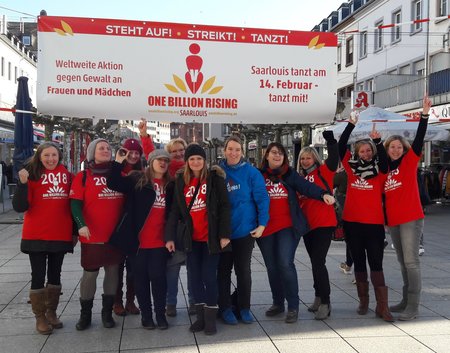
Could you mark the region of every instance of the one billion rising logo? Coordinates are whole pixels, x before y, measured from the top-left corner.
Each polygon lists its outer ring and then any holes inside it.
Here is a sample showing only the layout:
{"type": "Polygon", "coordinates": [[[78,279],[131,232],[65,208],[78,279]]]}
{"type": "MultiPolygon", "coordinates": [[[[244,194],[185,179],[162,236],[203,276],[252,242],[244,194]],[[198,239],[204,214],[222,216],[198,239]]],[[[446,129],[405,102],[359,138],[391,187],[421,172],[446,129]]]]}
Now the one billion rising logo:
{"type": "Polygon", "coordinates": [[[185,74],[185,82],[177,75],[173,74],[173,80],[175,85],[169,84],[165,84],[165,87],[170,91],[176,93],[183,92],[188,94],[187,90],[189,87],[190,93],[196,94],[201,87],[201,93],[216,94],[222,90],[224,86],[219,86],[213,87],[216,77],[214,76],[210,78],[202,85],[204,77],[201,71],[203,60],[201,56],[197,55],[200,51],[200,45],[194,43],[189,46],[189,50],[191,54],[186,57],[186,65],[188,70],[185,74]]]}

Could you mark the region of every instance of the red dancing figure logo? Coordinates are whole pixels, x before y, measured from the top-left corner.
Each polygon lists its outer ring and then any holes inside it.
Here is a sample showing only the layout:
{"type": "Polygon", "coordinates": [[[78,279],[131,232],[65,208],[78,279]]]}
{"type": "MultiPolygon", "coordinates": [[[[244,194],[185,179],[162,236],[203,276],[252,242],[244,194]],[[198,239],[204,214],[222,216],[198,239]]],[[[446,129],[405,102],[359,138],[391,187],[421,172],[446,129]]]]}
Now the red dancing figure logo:
{"type": "Polygon", "coordinates": [[[186,56],[186,63],[188,70],[185,75],[185,79],[188,86],[192,93],[196,93],[200,87],[203,81],[203,75],[201,71],[200,71],[202,67],[203,63],[203,59],[198,55],[197,55],[200,51],[200,45],[194,43],[189,46],[189,50],[192,55],[186,56]]]}

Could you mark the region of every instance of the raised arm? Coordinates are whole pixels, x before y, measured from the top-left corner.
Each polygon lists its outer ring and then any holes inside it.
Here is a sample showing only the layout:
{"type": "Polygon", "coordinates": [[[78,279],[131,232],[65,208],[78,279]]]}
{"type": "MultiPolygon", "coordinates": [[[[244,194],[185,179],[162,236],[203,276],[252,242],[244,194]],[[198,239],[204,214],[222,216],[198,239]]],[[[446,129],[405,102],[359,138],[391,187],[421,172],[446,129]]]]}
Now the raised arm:
{"type": "Polygon", "coordinates": [[[370,139],[371,138],[375,145],[377,150],[378,160],[378,166],[381,173],[386,174],[388,171],[388,159],[387,154],[381,140],[381,135],[376,129],[376,123],[373,123],[372,131],[369,135],[370,139]]]}
{"type": "Polygon", "coordinates": [[[135,184],[130,176],[122,176],[122,170],[124,165],[123,163],[126,159],[129,152],[122,148],[117,151],[115,161],[112,163],[111,170],[107,178],[107,185],[109,189],[117,191],[123,193],[128,193],[132,191],[135,184]]]}
{"type": "Polygon", "coordinates": [[[140,137],[145,157],[146,159],[150,153],[154,150],[155,150],[154,144],[151,137],[147,132],[147,121],[143,118],[142,118],[138,126],[139,131],[140,133],[140,137]]]}
{"type": "Polygon", "coordinates": [[[349,138],[355,126],[358,121],[358,116],[360,115],[356,112],[352,112],[350,115],[349,121],[340,138],[338,144],[339,156],[341,160],[343,159],[347,150],[347,146],[349,138]]]}
{"type": "Polygon", "coordinates": [[[327,166],[329,170],[333,171],[333,172],[337,170],[339,163],[339,156],[337,140],[335,139],[332,131],[323,131],[323,136],[327,143],[328,157],[325,161],[325,163],[327,166]]]}
{"type": "Polygon", "coordinates": [[[421,154],[425,136],[427,130],[429,114],[429,111],[432,105],[431,101],[426,94],[423,99],[423,108],[421,116],[417,130],[416,135],[411,147],[416,155],[419,156],[421,154]]]}

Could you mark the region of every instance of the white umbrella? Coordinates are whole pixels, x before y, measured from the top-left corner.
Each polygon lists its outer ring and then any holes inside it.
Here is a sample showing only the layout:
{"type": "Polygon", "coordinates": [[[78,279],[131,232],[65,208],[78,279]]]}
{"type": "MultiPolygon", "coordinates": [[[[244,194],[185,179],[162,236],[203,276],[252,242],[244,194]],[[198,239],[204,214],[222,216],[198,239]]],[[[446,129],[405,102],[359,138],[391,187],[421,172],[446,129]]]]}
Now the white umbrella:
{"type": "MultiPolygon", "coordinates": [[[[402,115],[379,108],[375,107],[370,107],[360,113],[358,122],[350,135],[349,143],[353,143],[359,140],[369,137],[374,122],[376,122],[376,130],[379,131],[383,140],[392,135],[399,135],[404,137],[409,141],[414,140],[419,122],[413,122],[402,115]]],[[[326,143],[322,136],[322,131],[327,130],[333,131],[335,137],[338,141],[348,122],[338,122],[336,124],[316,129],[313,138],[313,145],[325,145],[326,143]]],[[[429,124],[425,137],[425,141],[448,141],[450,134],[448,131],[438,125],[433,125],[429,124]]]]}

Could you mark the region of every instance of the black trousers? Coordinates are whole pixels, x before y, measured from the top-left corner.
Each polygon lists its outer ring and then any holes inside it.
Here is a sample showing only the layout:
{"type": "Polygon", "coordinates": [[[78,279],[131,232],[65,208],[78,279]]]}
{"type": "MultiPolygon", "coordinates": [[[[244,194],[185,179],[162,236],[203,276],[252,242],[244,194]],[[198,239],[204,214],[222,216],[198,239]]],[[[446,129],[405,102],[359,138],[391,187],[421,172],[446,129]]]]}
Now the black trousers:
{"type": "Polygon", "coordinates": [[[47,283],[54,285],[61,285],[61,271],[64,258],[66,252],[29,252],[29,256],[31,267],[31,289],[37,289],[44,288],[45,284],[45,278],[47,274],[47,283]]]}
{"type": "Polygon", "coordinates": [[[314,286],[315,292],[315,296],[321,298],[321,302],[325,304],[330,304],[330,286],[329,277],[326,265],[326,258],[331,242],[333,227],[321,227],[312,230],[303,236],[305,246],[311,261],[314,286]]]}
{"type": "Polygon", "coordinates": [[[166,265],[168,257],[168,252],[166,248],[154,248],[150,249],[139,249],[138,253],[135,257],[131,258],[133,271],[135,293],[138,301],[141,312],[143,318],[148,318],[152,316],[152,296],[154,303],[154,310],[157,317],[164,317],[165,313],[167,285],[166,280],[166,265]]]}
{"type": "Polygon", "coordinates": [[[240,309],[250,309],[251,286],[252,282],[251,277],[251,260],[252,252],[254,247],[255,239],[249,235],[245,237],[231,240],[232,251],[230,252],[221,253],[218,268],[218,284],[219,296],[218,301],[220,309],[223,310],[231,307],[231,272],[234,266],[235,273],[237,278],[238,305],[240,309]]]}

